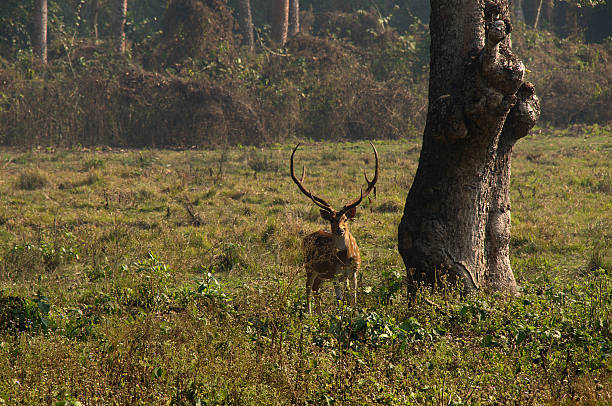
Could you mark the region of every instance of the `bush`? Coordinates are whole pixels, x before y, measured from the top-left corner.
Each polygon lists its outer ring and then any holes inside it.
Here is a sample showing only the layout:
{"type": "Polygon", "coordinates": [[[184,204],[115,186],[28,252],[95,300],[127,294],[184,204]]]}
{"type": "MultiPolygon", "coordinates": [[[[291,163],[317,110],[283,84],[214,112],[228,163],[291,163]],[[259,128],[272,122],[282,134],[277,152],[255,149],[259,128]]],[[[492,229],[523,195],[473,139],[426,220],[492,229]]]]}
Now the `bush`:
{"type": "MultiPolygon", "coordinates": [[[[233,18],[227,5],[218,0],[174,0],[169,3],[162,32],[144,41],[130,58],[114,54],[105,46],[75,41],[58,56],[51,55],[48,67],[44,68],[32,63],[31,55],[24,52],[12,63],[0,65],[0,144],[25,147],[48,146],[193,147],[246,144],[259,145],[281,142],[292,136],[322,140],[390,139],[415,136],[424,126],[427,111],[428,31],[417,19],[401,31],[390,28],[388,22],[374,11],[309,13],[315,35],[308,34],[308,29],[289,40],[282,55],[261,48],[257,55],[242,55],[233,31],[233,18]]],[[[513,33],[514,47],[530,71],[526,78],[535,83],[542,109],[540,122],[563,126],[573,123],[606,123],[612,120],[611,43],[585,45],[574,40],[562,40],[546,33],[519,26],[513,33]]]]}
{"type": "Polygon", "coordinates": [[[6,296],[0,290],[0,332],[15,332],[32,331],[30,332],[46,331],[50,325],[49,319],[47,318],[50,310],[50,304],[48,299],[43,295],[39,293],[33,298],[26,298],[18,296],[6,296]]]}
{"type": "Polygon", "coordinates": [[[35,190],[40,189],[44,187],[48,184],[48,179],[46,174],[41,171],[37,169],[32,169],[22,172],[19,176],[17,182],[17,187],[22,190],[35,190]]]}

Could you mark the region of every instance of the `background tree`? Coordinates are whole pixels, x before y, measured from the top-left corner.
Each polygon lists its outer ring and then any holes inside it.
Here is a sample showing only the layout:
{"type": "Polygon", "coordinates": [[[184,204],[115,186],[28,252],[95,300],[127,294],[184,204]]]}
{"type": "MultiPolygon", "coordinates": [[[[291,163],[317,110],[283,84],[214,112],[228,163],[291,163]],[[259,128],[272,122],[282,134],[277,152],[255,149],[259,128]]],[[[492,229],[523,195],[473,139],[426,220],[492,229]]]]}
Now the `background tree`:
{"type": "Polygon", "coordinates": [[[272,15],[272,22],[271,33],[272,39],[276,45],[283,47],[287,40],[288,30],[289,6],[289,0],[276,0],[273,2],[272,15]]]}
{"type": "Polygon", "coordinates": [[[95,41],[97,42],[99,38],[98,22],[99,10],[99,5],[98,0],[92,0],[89,5],[89,11],[88,16],[91,32],[95,41]]]}
{"type": "Polygon", "coordinates": [[[34,6],[34,32],[32,44],[35,55],[45,64],[47,63],[47,33],[48,7],[47,0],[36,0],[34,6]]]}
{"type": "Polygon", "coordinates": [[[215,58],[215,65],[219,66],[229,62],[236,56],[234,53],[239,44],[234,39],[233,29],[236,25],[231,11],[224,1],[214,0],[170,0],[162,21],[158,52],[161,63],[167,67],[179,68],[186,63],[189,65],[195,63],[199,60],[211,60],[209,58],[215,58]]]}
{"type": "Polygon", "coordinates": [[[523,23],[525,22],[525,18],[523,8],[523,0],[516,0],[512,2],[512,10],[513,16],[515,21],[523,23]]]}
{"type": "Polygon", "coordinates": [[[435,284],[441,275],[447,275],[450,281],[460,281],[467,291],[487,288],[516,292],[517,286],[509,263],[510,212],[508,190],[512,147],[517,140],[526,135],[539,116],[539,103],[532,84],[523,81],[524,65],[512,52],[510,38],[511,26],[507,0],[481,2],[477,0],[432,0],[430,21],[431,51],[428,114],[418,169],[412,186],[408,194],[398,234],[399,250],[414,286],[420,282],[435,284]]]}
{"type": "Polygon", "coordinates": [[[295,35],[300,31],[299,8],[299,0],[289,0],[289,8],[288,37],[291,37],[295,35]]]}
{"type": "Polygon", "coordinates": [[[533,26],[534,30],[535,29],[539,26],[538,25],[540,18],[543,2],[543,0],[539,0],[537,3],[535,16],[533,26]]]}
{"type": "Polygon", "coordinates": [[[125,53],[125,25],[127,17],[127,0],[115,0],[113,6],[113,38],[115,42],[116,48],[119,53],[125,53]]]}
{"type": "MultiPolygon", "coordinates": [[[[513,3],[514,20],[526,23],[534,28],[550,30],[563,37],[580,35],[584,31],[597,31],[595,42],[599,42],[611,34],[609,21],[612,17],[612,9],[606,0],[518,0],[513,3]]],[[[590,41],[590,36],[588,33],[586,39],[590,41]]]]}
{"type": "Polygon", "coordinates": [[[238,10],[238,22],[242,36],[242,45],[246,46],[251,53],[254,49],[254,39],[252,17],[251,11],[250,0],[239,0],[237,6],[238,10]]]}

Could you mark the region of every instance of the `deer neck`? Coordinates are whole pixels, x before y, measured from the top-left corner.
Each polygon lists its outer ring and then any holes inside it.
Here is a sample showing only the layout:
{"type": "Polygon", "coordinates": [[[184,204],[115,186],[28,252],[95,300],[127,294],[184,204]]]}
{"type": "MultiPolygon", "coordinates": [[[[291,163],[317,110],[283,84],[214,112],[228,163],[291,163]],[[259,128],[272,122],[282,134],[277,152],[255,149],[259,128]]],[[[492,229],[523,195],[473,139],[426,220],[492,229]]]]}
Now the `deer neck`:
{"type": "Polygon", "coordinates": [[[351,252],[354,248],[355,244],[352,240],[353,240],[351,233],[347,230],[344,235],[340,236],[336,234],[333,235],[333,240],[334,246],[337,250],[342,251],[347,251],[351,252]]]}

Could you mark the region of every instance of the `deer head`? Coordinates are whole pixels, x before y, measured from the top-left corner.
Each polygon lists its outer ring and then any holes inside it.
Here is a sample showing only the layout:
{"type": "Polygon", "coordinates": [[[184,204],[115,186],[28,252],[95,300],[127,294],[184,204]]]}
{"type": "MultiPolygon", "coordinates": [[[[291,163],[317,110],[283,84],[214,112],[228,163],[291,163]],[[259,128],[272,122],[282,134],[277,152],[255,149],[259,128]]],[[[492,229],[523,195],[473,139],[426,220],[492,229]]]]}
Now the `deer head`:
{"type": "Polygon", "coordinates": [[[364,176],[367,183],[367,187],[365,191],[361,189],[360,196],[346,204],[340,210],[336,210],[328,203],[323,199],[311,193],[303,184],[306,172],[305,167],[303,167],[301,178],[297,178],[294,172],[294,156],[300,145],[298,142],[291,155],[290,166],[291,177],[302,193],[311,199],[316,205],[320,207],[320,211],[321,217],[330,222],[332,235],[340,237],[344,236],[348,231],[347,221],[355,217],[357,207],[365,197],[367,197],[373,189],[376,195],[375,186],[378,179],[378,156],[376,148],[370,143],[374,152],[375,160],[375,173],[373,179],[370,181],[364,168],[364,176]]]}

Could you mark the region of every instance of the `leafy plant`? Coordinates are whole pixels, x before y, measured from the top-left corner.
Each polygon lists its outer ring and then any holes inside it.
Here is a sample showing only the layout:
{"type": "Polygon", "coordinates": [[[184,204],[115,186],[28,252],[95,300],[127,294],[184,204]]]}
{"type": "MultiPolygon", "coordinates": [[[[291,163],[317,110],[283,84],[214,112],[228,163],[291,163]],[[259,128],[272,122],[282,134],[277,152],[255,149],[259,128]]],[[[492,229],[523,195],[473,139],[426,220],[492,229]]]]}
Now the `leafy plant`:
{"type": "Polygon", "coordinates": [[[397,294],[401,292],[404,281],[405,273],[399,268],[386,268],[381,273],[382,280],[374,289],[373,293],[377,297],[381,304],[390,304],[397,294]]]}
{"type": "Polygon", "coordinates": [[[227,311],[229,305],[232,300],[230,296],[224,291],[222,286],[214,276],[213,272],[210,271],[206,273],[205,279],[201,281],[197,289],[197,294],[205,299],[207,304],[227,311]]]}
{"type": "Polygon", "coordinates": [[[18,332],[27,331],[35,333],[41,331],[45,332],[53,325],[48,317],[49,315],[51,306],[48,298],[39,292],[32,298],[16,296],[7,296],[0,290],[0,332],[18,332]]]}

